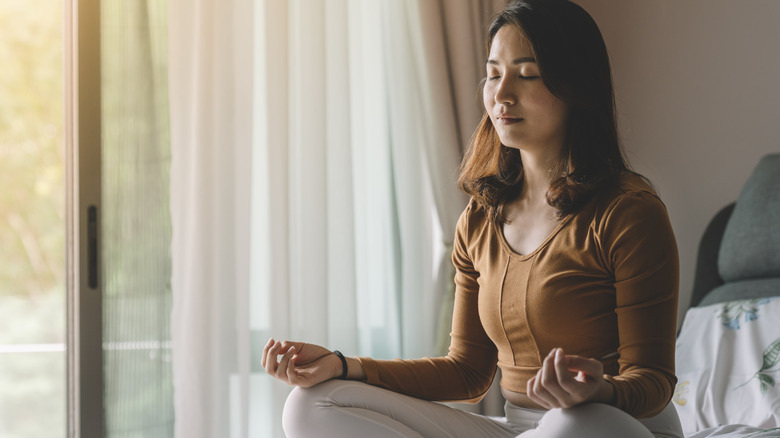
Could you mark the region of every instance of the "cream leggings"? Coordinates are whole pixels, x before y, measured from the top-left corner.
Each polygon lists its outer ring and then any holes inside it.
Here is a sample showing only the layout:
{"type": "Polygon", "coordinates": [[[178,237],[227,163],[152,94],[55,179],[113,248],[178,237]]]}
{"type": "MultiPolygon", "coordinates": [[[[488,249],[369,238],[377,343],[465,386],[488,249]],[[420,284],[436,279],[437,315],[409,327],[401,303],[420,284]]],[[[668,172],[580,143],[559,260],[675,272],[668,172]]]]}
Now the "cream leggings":
{"type": "Polygon", "coordinates": [[[289,396],[284,408],[283,427],[288,438],[385,438],[436,437],[493,438],[510,437],[541,438],[684,438],[675,408],[670,404],[656,417],[638,420],[616,408],[602,404],[588,404],[569,409],[558,409],[543,411],[525,409],[510,404],[506,405],[506,418],[496,418],[477,415],[436,403],[414,398],[359,382],[332,380],[308,389],[295,388],[289,396]]]}

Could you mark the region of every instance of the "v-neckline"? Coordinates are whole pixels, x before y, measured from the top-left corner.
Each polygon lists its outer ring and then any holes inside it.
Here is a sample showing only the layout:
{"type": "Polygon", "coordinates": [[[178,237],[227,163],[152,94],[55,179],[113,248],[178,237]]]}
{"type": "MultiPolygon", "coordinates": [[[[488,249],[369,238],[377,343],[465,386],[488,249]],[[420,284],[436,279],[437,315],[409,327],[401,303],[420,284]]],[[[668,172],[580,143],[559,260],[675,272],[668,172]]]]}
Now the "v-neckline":
{"type": "Polygon", "coordinates": [[[553,230],[545,239],[543,242],[532,251],[526,254],[521,254],[513,249],[506,239],[503,230],[503,223],[494,222],[493,226],[498,236],[498,239],[503,247],[510,255],[518,258],[521,260],[526,260],[531,258],[544,248],[555,236],[571,219],[572,215],[570,214],[563,218],[553,230]]]}

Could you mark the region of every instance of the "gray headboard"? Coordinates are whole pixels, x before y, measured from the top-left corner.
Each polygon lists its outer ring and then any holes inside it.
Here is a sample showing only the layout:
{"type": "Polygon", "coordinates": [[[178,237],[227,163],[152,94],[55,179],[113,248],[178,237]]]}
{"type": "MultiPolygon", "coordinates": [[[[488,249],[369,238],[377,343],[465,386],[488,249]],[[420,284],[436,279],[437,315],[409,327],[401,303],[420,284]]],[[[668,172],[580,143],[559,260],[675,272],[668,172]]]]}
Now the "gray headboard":
{"type": "Polygon", "coordinates": [[[729,204],[716,214],[706,229],[699,246],[692,298],[690,306],[700,306],[733,300],[780,296],[780,153],[763,157],[744,186],[736,203],[729,204]]]}

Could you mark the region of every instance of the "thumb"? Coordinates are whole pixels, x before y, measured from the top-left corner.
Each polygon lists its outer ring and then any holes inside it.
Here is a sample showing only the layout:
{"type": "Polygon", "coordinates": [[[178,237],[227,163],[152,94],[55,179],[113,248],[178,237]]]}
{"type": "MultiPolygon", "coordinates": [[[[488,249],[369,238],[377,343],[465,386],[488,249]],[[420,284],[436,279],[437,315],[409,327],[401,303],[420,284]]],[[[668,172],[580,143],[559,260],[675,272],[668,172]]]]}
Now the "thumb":
{"type": "Polygon", "coordinates": [[[580,372],[588,376],[599,376],[603,374],[603,366],[600,361],[593,359],[580,356],[566,356],[567,362],[567,368],[571,371],[580,372]]]}
{"type": "Polygon", "coordinates": [[[284,354],[288,352],[291,348],[295,348],[296,351],[300,351],[301,342],[297,342],[289,341],[286,340],[282,342],[279,352],[280,354],[284,354]]]}

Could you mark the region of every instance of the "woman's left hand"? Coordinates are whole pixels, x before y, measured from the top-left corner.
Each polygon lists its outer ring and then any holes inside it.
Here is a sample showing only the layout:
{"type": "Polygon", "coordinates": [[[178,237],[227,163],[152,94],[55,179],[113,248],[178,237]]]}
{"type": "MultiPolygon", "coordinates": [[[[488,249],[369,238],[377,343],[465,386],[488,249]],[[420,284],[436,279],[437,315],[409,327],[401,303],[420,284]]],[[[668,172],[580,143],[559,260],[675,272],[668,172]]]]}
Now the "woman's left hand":
{"type": "Polygon", "coordinates": [[[527,395],[535,402],[548,409],[559,408],[569,408],[587,402],[597,402],[610,404],[614,396],[613,386],[603,379],[603,366],[600,361],[579,356],[565,355],[562,349],[557,348],[552,350],[544,360],[541,369],[527,382],[527,395]]]}

